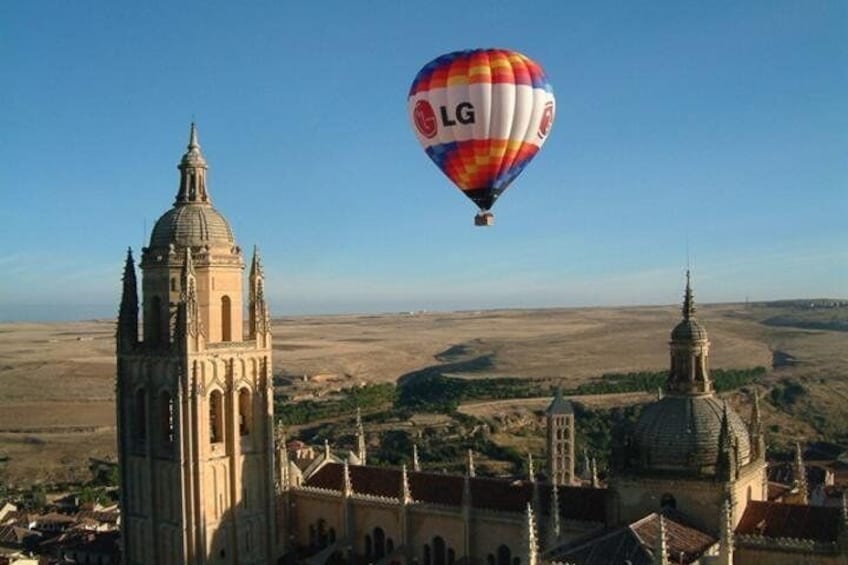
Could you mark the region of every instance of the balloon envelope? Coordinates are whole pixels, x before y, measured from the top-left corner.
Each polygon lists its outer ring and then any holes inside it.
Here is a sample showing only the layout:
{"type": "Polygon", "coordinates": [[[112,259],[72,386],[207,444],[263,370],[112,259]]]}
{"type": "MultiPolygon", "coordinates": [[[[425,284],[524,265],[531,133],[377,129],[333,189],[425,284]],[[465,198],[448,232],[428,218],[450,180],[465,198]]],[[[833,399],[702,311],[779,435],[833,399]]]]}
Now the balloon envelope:
{"type": "Polygon", "coordinates": [[[431,159],[461,190],[483,210],[488,210],[536,154],[549,134],[555,115],[555,101],[552,89],[540,65],[519,52],[497,49],[477,49],[450,53],[439,57],[424,66],[414,79],[408,97],[408,109],[417,138],[431,159]]]}

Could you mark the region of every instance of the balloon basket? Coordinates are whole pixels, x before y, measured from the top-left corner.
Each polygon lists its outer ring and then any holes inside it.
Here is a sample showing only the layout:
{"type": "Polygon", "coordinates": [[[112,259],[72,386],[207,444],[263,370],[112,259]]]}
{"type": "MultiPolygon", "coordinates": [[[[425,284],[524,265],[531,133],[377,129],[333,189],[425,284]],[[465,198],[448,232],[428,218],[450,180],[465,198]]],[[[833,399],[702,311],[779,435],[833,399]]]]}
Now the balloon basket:
{"type": "Polygon", "coordinates": [[[490,226],[494,225],[494,215],[490,212],[481,212],[476,215],[474,219],[474,226],[490,226]]]}

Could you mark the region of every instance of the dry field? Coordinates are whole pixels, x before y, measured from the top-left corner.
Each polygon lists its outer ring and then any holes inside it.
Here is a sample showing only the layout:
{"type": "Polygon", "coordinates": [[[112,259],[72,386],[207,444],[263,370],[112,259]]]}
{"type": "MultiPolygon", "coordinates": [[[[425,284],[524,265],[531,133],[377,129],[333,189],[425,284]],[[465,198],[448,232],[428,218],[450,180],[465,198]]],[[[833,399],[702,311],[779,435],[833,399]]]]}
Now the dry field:
{"type": "MultiPolygon", "coordinates": [[[[632,307],[626,308],[560,309],[283,318],[274,321],[275,374],[287,376],[286,394],[303,398],[323,396],[327,391],[368,382],[394,382],[437,365],[454,374],[530,377],[570,387],[604,373],[662,369],[668,365],[668,334],[679,318],[679,307],[632,307]]],[[[89,457],[115,457],[113,323],[109,321],[46,324],[0,324],[0,479],[18,486],[32,481],[85,480],[89,457]]],[[[698,313],[711,335],[713,367],[737,368],[771,366],[776,357],[782,367],[768,373],[766,387],[790,377],[801,380],[808,389],[808,409],[827,415],[829,422],[848,422],[848,332],[765,325],[760,322],[785,311],[766,306],[706,305],[698,313]]],[[[763,408],[768,422],[778,424],[784,435],[815,437],[815,428],[768,405],[763,408]]],[[[747,414],[748,395],[731,394],[743,414],[747,414]]],[[[468,408],[468,412],[486,411],[486,405],[468,408]]]]}

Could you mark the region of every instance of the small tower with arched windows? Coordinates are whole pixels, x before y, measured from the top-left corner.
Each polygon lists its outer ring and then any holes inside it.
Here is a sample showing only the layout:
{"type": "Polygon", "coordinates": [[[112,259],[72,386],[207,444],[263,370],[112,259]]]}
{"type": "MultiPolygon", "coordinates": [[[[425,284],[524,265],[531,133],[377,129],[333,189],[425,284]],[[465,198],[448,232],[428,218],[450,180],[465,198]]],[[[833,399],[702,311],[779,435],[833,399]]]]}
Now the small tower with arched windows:
{"type": "Polygon", "coordinates": [[[141,250],[141,299],[139,303],[133,255],[127,256],[117,334],[118,361],[116,395],[121,478],[123,557],[125,563],[268,563],[281,549],[274,526],[273,411],[270,320],[264,292],[264,279],[258,252],[254,252],[249,279],[247,328],[244,322],[244,258],[227,221],[212,205],[207,186],[207,164],[199,145],[196,127],[192,123],[188,148],[179,165],[180,183],[175,202],[155,223],[148,246],[141,250]],[[142,324],[141,338],[138,329],[139,312],[142,324]]]}
{"type": "Polygon", "coordinates": [[[574,466],[575,449],[574,451],[575,432],[574,411],[570,402],[562,396],[561,391],[558,387],[554,398],[546,411],[547,437],[546,445],[548,478],[551,483],[562,485],[572,485],[575,479],[574,466]]]}

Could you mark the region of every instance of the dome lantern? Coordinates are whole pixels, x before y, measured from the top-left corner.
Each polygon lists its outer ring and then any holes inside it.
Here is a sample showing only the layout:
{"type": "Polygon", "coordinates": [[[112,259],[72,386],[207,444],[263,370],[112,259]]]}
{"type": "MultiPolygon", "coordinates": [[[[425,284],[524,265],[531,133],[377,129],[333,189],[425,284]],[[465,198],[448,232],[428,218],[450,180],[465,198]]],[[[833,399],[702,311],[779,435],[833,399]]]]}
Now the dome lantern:
{"type": "Polygon", "coordinates": [[[734,454],[739,465],[747,464],[751,457],[749,434],[744,422],[724,401],[716,397],[709,373],[708,358],[710,344],[705,328],[695,319],[695,307],[690,274],[687,270],[682,313],[683,318],[672,331],[670,345],[671,364],[662,397],[644,409],[636,425],[633,438],[638,458],[636,467],[645,470],[680,473],[701,476],[716,476],[720,451],[720,437],[724,428],[725,440],[735,446],[734,454]]]}
{"type": "Polygon", "coordinates": [[[233,232],[227,220],[212,206],[206,181],[206,175],[208,166],[200,148],[196,124],[192,122],[187,150],[177,167],[180,171],[180,184],[173,207],[158,219],[152,231],[149,245],[150,249],[162,249],[170,251],[170,247],[180,248],[217,247],[229,250],[236,247],[233,232]]]}

